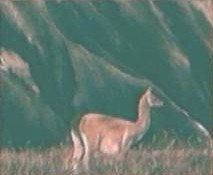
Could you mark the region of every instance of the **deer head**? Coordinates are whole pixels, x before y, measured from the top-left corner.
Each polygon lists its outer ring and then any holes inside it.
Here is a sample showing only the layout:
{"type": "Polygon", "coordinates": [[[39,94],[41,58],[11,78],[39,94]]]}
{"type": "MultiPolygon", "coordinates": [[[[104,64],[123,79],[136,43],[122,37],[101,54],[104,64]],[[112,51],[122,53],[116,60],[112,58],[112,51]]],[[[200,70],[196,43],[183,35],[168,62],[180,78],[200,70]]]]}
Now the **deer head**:
{"type": "Polygon", "coordinates": [[[162,101],[153,94],[152,89],[150,86],[146,91],[145,93],[146,95],[148,104],[151,106],[157,107],[161,107],[163,105],[163,101],[162,101]]]}

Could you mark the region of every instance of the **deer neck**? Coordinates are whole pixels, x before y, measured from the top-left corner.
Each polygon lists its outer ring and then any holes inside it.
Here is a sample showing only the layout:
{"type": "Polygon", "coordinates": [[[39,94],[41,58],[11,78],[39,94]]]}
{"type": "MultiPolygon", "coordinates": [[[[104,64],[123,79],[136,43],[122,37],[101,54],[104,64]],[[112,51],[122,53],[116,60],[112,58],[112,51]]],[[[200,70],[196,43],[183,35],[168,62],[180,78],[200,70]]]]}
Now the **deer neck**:
{"type": "Polygon", "coordinates": [[[136,121],[136,125],[140,127],[142,129],[149,125],[150,121],[150,106],[147,100],[146,96],[143,96],[140,101],[138,107],[138,116],[136,121]]]}
{"type": "Polygon", "coordinates": [[[132,142],[136,143],[141,140],[141,139],[144,135],[148,129],[150,125],[151,121],[150,116],[150,106],[147,100],[147,97],[145,96],[143,96],[140,100],[138,107],[138,115],[137,119],[135,123],[134,132],[135,134],[134,141],[132,142]]]}

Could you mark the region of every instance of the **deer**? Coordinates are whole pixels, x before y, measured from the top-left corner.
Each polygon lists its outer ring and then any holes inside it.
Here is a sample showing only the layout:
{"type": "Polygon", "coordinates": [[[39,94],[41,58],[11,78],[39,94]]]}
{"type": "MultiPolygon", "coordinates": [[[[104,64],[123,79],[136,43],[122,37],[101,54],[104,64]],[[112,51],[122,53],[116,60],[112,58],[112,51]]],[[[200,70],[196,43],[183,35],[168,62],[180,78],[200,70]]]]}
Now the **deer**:
{"type": "MultiPolygon", "coordinates": [[[[113,157],[121,160],[133,144],[134,143],[140,141],[150,127],[151,120],[150,115],[150,111],[152,107],[159,107],[163,105],[163,101],[162,101],[153,94],[152,90],[153,89],[149,87],[141,96],[139,100],[138,109],[138,113],[137,117],[135,121],[130,121],[116,117],[110,116],[105,115],[97,113],[88,113],[82,116],[80,120],[78,128],[79,132],[78,136],[71,130],[72,137],[74,144],[73,151],[73,155],[68,155],[70,159],[73,156],[75,163],[82,161],[83,164],[87,171],[89,171],[89,163],[91,155],[97,152],[107,156],[113,157]],[[79,152],[81,154],[79,157],[79,152]],[[81,148],[81,151],[78,149],[81,148]]],[[[78,165],[75,165],[75,169],[77,169],[78,165]]]]}

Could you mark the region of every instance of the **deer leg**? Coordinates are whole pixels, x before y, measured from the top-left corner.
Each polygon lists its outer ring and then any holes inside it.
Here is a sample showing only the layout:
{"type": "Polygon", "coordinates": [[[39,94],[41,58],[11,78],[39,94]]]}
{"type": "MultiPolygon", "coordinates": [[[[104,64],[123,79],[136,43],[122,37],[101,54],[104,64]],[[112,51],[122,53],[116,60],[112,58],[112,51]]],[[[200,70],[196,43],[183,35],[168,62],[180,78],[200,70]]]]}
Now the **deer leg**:
{"type": "Polygon", "coordinates": [[[90,154],[89,144],[87,138],[85,134],[81,132],[82,142],[83,140],[84,146],[84,152],[83,161],[82,159],[84,166],[85,170],[89,172],[89,159],[90,157],[89,158],[90,154]]]}
{"type": "Polygon", "coordinates": [[[121,143],[119,143],[120,147],[120,150],[118,155],[117,158],[118,161],[122,160],[126,155],[128,151],[129,150],[132,143],[132,142],[133,141],[129,140],[128,135],[128,131],[126,130],[124,134],[123,134],[121,139],[121,143]]]}
{"type": "Polygon", "coordinates": [[[84,152],[82,144],[80,140],[79,135],[78,137],[74,130],[72,130],[71,133],[72,138],[73,142],[72,158],[72,165],[74,173],[78,173],[78,172],[80,161],[83,155],[83,151],[84,152]]]}

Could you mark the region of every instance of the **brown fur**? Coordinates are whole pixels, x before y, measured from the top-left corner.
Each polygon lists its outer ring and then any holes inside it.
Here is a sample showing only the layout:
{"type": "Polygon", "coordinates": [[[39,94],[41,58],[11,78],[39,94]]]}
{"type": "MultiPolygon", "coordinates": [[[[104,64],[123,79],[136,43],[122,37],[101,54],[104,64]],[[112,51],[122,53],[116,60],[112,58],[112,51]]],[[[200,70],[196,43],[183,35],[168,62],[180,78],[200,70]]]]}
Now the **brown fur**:
{"type": "MultiPolygon", "coordinates": [[[[139,103],[138,110],[138,114],[137,118],[135,122],[133,122],[118,118],[104,115],[95,113],[90,113],[83,116],[80,121],[79,128],[79,132],[81,136],[82,142],[84,149],[83,162],[87,169],[89,169],[89,159],[91,154],[97,152],[120,159],[125,155],[134,140],[139,138],[145,133],[149,126],[150,122],[150,106],[161,106],[162,102],[153,95],[149,88],[141,97],[139,103]]],[[[74,152],[78,150],[74,145],[74,152]]]]}

